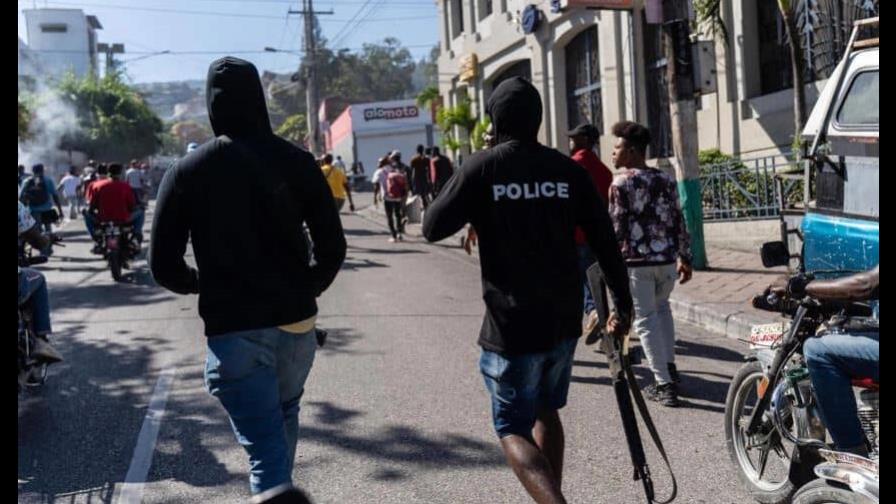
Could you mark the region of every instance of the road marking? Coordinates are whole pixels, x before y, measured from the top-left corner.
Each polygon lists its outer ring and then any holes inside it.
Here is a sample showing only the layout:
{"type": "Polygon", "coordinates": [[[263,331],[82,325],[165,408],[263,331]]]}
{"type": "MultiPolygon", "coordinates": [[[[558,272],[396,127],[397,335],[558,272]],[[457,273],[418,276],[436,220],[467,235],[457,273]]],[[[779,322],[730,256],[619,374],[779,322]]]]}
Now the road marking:
{"type": "Polygon", "coordinates": [[[112,500],[118,504],[138,504],[142,502],[142,496],[147,476],[150,468],[160,426],[166,407],[168,395],[175,376],[175,368],[170,367],[163,370],[158,380],[150,400],[149,407],[139,434],[133,456],[124,482],[117,490],[118,497],[112,500]]]}

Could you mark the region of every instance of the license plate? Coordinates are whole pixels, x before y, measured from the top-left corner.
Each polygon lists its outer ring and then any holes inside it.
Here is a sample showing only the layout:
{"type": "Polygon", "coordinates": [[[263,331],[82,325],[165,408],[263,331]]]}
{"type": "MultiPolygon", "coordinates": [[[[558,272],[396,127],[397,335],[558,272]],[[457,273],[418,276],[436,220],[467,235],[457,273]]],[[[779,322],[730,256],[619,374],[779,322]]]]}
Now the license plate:
{"type": "Polygon", "coordinates": [[[749,341],[751,349],[764,348],[768,348],[780,341],[784,334],[785,330],[784,323],[771,323],[752,326],[749,341]]]}

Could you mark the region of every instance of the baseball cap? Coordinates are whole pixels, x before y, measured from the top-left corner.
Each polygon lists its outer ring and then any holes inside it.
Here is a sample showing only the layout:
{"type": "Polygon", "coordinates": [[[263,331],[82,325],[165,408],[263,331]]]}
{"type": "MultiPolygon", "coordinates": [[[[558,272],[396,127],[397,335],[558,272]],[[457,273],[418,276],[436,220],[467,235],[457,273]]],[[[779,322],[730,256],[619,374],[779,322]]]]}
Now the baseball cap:
{"type": "Polygon", "coordinates": [[[582,123],[574,128],[574,129],[568,132],[568,136],[586,135],[591,138],[596,138],[600,136],[598,129],[593,125],[589,123],[582,123]]]}
{"type": "Polygon", "coordinates": [[[393,150],[390,154],[390,158],[391,157],[401,156],[401,152],[397,150],[393,150]]]}

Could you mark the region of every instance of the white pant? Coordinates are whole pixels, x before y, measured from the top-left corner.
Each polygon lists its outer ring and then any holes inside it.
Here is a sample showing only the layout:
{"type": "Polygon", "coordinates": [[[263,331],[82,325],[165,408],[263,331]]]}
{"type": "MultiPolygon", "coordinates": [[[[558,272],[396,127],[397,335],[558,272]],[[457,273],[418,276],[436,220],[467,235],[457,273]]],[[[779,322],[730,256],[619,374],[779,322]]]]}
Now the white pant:
{"type": "Polygon", "coordinates": [[[677,277],[676,264],[633,267],[628,268],[635,313],[634,328],[644,350],[650,368],[658,385],[672,382],[667,364],[674,363],[675,330],[669,302],[669,297],[674,287],[677,277]]]}

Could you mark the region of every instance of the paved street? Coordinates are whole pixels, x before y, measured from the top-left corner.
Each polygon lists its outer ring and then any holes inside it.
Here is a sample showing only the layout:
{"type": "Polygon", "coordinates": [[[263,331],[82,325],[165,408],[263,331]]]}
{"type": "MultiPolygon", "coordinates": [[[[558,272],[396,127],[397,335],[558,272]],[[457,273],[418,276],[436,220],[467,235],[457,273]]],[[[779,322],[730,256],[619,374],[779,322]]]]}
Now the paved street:
{"type": "MultiPolygon", "coordinates": [[[[343,271],[320,300],[319,325],[331,332],[326,346],[318,352],[302,403],[300,437],[294,479],[320,503],[526,503],[529,499],[505,463],[491,427],[489,401],[479,373],[476,340],[483,312],[478,265],[453,244],[432,246],[413,237],[403,244],[389,244],[383,226],[357,216],[342,214],[349,247],[343,271]]],[[[236,443],[223,409],[203,388],[204,339],[194,296],[179,297],[154,285],[144,260],[137,261],[126,283],[115,284],[103,261],[88,253],[88,239],[79,220],[65,228],[66,245],[43,269],[51,289],[55,339],[67,362],[56,366],[45,389],[19,402],[18,460],[19,502],[118,502],[119,495],[141,496],[145,503],[200,502],[239,503],[248,498],[246,453],[236,443]]],[[[673,410],[650,404],[679,481],[680,503],[751,503],[739,485],[724,448],[723,411],[728,382],[742,360],[743,343],[679,324],[678,366],[682,374],[682,408],[673,410]]],[[[567,443],[564,488],[570,502],[626,503],[643,502],[640,483],[632,481],[629,458],[603,356],[582,345],[577,350],[569,406],[562,411],[567,443]]],[[[668,479],[656,450],[647,448],[659,495],[667,495],[668,479]]]]}

